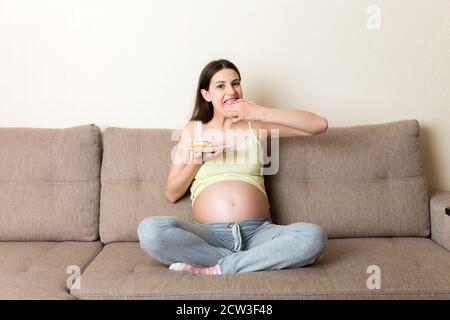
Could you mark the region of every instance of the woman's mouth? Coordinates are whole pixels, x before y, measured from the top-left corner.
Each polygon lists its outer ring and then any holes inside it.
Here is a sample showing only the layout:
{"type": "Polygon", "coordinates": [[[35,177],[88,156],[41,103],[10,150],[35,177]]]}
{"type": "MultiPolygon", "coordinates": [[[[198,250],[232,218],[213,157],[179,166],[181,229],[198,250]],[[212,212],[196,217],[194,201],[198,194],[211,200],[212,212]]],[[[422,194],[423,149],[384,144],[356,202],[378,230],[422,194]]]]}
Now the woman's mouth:
{"type": "Polygon", "coordinates": [[[237,99],[235,98],[230,98],[232,99],[228,99],[224,101],[224,104],[229,105],[234,103],[237,99]]]}

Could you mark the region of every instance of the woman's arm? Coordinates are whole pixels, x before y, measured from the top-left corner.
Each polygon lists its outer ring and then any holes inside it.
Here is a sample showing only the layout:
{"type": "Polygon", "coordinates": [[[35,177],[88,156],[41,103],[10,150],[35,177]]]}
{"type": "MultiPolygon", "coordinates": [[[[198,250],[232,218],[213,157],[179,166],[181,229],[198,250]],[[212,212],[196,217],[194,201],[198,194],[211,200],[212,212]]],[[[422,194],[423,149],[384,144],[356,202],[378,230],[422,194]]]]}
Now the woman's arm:
{"type": "Polygon", "coordinates": [[[310,134],[318,134],[323,133],[327,130],[328,126],[328,121],[324,118],[317,115],[313,113],[306,111],[294,109],[281,109],[269,108],[261,106],[258,106],[260,115],[258,120],[263,122],[275,124],[293,128],[310,134]]]}
{"type": "Polygon", "coordinates": [[[173,154],[172,164],[167,179],[165,191],[165,195],[168,200],[173,203],[183,196],[189,187],[193,179],[200,168],[202,161],[190,161],[189,147],[192,141],[193,126],[193,122],[188,122],[183,131],[179,142],[176,147],[175,151],[173,154]]]}
{"type": "Polygon", "coordinates": [[[237,102],[226,107],[226,111],[230,117],[234,117],[233,122],[244,120],[245,121],[254,121],[257,128],[265,129],[269,130],[268,134],[273,129],[278,129],[280,137],[286,136],[305,135],[312,135],[326,132],[328,125],[328,120],[311,112],[294,109],[278,109],[261,106],[251,101],[246,101],[241,99],[237,102]]]}
{"type": "Polygon", "coordinates": [[[173,154],[172,163],[168,176],[166,184],[165,193],[166,198],[171,202],[174,203],[184,195],[192,182],[203,163],[207,160],[213,159],[220,156],[225,152],[222,148],[211,152],[192,152],[189,150],[194,136],[194,122],[190,121],[185,127],[183,131],[179,142],[176,147],[173,154]]]}
{"type": "Polygon", "coordinates": [[[196,174],[202,165],[198,164],[186,164],[177,170],[172,172],[167,180],[165,195],[170,202],[174,203],[185,194],[191,183],[196,174]]]}

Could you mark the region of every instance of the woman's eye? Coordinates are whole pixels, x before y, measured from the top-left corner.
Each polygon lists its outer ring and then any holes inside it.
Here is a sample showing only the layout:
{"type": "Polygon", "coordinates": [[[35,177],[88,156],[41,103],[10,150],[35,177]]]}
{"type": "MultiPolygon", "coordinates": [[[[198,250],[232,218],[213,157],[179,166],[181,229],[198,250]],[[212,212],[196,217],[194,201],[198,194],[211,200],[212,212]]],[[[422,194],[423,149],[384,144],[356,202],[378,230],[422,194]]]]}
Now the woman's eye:
{"type": "MultiPolygon", "coordinates": [[[[221,85],[217,86],[217,88],[223,88],[224,86],[225,85],[221,85]]],[[[239,84],[241,83],[235,83],[232,85],[237,86],[241,85],[239,84]]]]}

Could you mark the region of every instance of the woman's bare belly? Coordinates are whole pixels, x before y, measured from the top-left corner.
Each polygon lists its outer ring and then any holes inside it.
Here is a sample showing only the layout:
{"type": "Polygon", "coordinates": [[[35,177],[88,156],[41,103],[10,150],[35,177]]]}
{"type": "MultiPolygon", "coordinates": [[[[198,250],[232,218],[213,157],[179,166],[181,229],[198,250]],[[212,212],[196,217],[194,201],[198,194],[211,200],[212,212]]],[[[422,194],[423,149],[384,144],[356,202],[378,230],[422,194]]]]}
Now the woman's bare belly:
{"type": "Polygon", "coordinates": [[[240,181],[233,180],[229,181],[222,181],[211,184],[201,191],[194,201],[193,210],[193,216],[196,221],[201,224],[207,223],[226,222],[234,222],[252,219],[263,218],[269,216],[269,204],[266,196],[256,187],[246,182],[240,181]]]}

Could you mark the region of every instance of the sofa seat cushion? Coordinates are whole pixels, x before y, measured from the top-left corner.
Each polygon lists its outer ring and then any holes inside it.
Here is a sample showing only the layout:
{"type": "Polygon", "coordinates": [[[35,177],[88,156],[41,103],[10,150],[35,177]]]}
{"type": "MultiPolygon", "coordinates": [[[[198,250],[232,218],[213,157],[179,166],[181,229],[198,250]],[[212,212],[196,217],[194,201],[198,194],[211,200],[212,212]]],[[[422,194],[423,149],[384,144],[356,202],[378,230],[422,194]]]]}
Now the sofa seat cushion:
{"type": "Polygon", "coordinates": [[[66,284],[66,280],[73,275],[76,268],[68,269],[69,266],[78,266],[82,272],[102,248],[101,242],[0,242],[0,299],[75,299],[70,294],[66,284]]]}
{"type": "Polygon", "coordinates": [[[71,293],[81,299],[334,299],[338,298],[345,299],[363,298],[370,299],[417,298],[450,299],[450,253],[428,238],[404,238],[372,238],[332,239],[328,242],[324,258],[312,265],[297,269],[257,272],[222,276],[194,274],[172,271],[146,254],[137,243],[125,242],[108,244],[82,274],[81,289],[72,289],[71,293]],[[367,289],[368,278],[375,275],[366,272],[371,265],[379,266],[381,273],[381,289],[367,289]]]}

